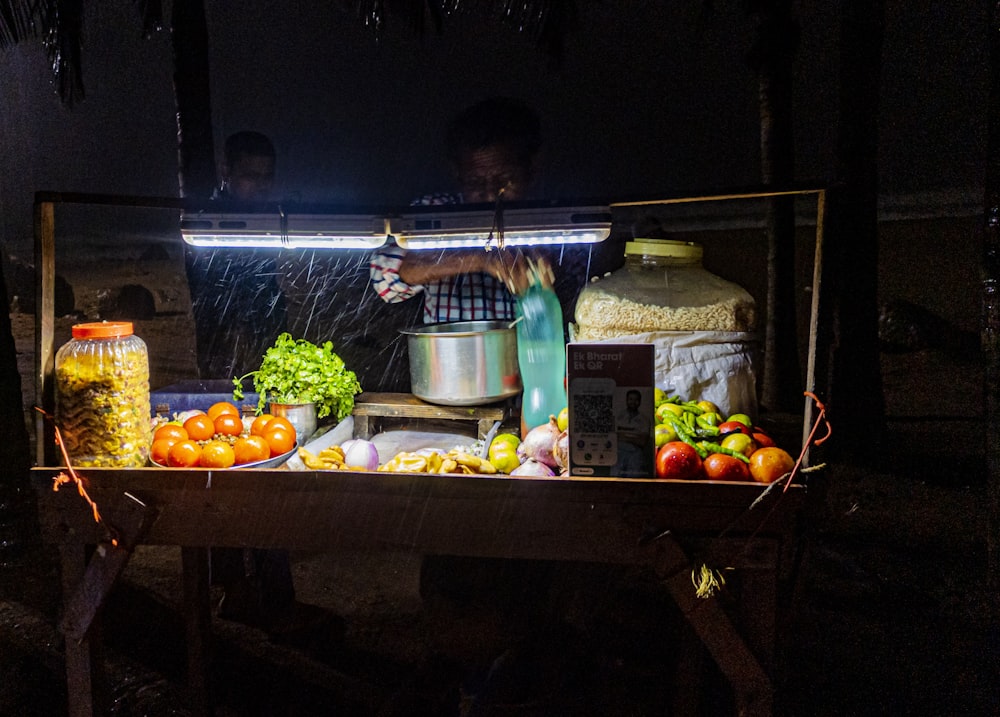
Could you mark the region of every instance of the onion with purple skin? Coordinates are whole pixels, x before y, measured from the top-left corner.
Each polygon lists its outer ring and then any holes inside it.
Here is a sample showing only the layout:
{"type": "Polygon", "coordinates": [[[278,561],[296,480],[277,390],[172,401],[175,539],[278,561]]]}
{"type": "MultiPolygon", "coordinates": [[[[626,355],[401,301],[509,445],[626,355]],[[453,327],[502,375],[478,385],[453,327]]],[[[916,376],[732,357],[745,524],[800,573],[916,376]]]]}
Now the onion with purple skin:
{"type": "Polygon", "coordinates": [[[517,449],[518,455],[522,460],[533,459],[553,468],[558,466],[554,453],[556,441],[560,434],[555,418],[551,416],[548,422],[531,429],[523,439],[517,449]]]}
{"type": "Polygon", "coordinates": [[[528,458],[519,466],[512,471],[509,475],[513,477],[551,477],[555,475],[553,471],[549,466],[534,459],[528,458]]]}
{"type": "Polygon", "coordinates": [[[376,447],[372,442],[362,439],[350,439],[341,444],[341,448],[344,453],[344,463],[348,466],[355,466],[363,468],[367,471],[376,471],[379,465],[379,458],[376,447]]]}
{"type": "Polygon", "coordinates": [[[176,414],[174,421],[178,423],[183,425],[186,420],[196,415],[206,414],[206,412],[202,410],[198,409],[189,409],[176,414]]]}
{"type": "Polygon", "coordinates": [[[568,431],[563,430],[556,439],[554,450],[554,458],[558,467],[564,472],[568,470],[569,464],[569,436],[568,431]]]}

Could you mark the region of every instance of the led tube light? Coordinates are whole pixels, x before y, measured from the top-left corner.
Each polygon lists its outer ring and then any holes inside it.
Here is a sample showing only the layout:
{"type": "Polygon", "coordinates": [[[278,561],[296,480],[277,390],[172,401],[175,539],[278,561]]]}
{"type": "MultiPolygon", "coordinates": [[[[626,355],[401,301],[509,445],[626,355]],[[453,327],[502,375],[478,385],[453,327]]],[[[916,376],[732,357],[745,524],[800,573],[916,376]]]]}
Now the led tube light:
{"type": "Polygon", "coordinates": [[[287,214],[282,212],[270,213],[212,213],[199,212],[181,215],[181,233],[185,242],[193,246],[223,248],[280,248],[377,249],[387,242],[387,219],[383,216],[364,214],[287,214]]]}
{"type": "Polygon", "coordinates": [[[533,207],[517,206],[502,207],[500,213],[491,208],[476,209],[455,205],[455,209],[444,206],[416,207],[398,216],[389,218],[389,231],[400,247],[411,250],[469,247],[484,247],[488,242],[499,246],[500,232],[497,221],[502,222],[504,246],[535,246],[602,242],[609,236],[611,228],[611,214],[608,206],[590,206],[568,207],[540,206],[533,207]]]}

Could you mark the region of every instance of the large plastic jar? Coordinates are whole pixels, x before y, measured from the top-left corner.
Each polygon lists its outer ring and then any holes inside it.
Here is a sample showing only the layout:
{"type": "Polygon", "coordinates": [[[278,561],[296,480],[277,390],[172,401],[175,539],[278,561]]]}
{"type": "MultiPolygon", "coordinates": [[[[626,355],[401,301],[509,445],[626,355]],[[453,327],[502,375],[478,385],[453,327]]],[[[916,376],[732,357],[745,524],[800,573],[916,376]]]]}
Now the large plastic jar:
{"type": "Polygon", "coordinates": [[[73,466],[140,467],[147,463],[151,424],[148,351],[145,342],[133,333],[131,322],[80,323],[72,327],[72,339],[57,350],[55,361],[55,418],[65,448],[73,466]]]}
{"type": "Polygon", "coordinates": [[[755,338],[755,301],[744,288],[707,271],[702,264],[703,249],[699,244],[663,239],[636,239],[625,244],[625,266],[583,287],[576,304],[573,340],[579,342],[652,343],[656,350],[654,379],[659,388],[688,400],[710,400],[729,413],[739,412],[754,416],[757,408],[754,368],[755,338]]]}
{"type": "Polygon", "coordinates": [[[745,289],[706,270],[702,265],[703,250],[699,244],[672,240],[652,239],[636,239],[625,244],[625,266],[605,277],[591,282],[580,293],[575,309],[576,339],[582,341],[600,340],[653,331],[707,331],[748,332],[755,328],[755,301],[745,289]]]}

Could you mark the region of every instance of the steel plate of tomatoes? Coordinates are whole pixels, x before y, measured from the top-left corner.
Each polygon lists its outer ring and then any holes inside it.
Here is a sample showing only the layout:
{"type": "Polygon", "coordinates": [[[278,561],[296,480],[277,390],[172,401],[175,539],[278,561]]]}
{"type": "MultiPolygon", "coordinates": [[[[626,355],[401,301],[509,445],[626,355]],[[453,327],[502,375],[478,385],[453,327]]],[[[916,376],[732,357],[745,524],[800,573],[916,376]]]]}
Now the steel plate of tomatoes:
{"type": "Polygon", "coordinates": [[[294,429],[287,419],[266,414],[245,425],[236,405],[224,401],[213,404],[207,412],[191,411],[183,423],[175,421],[162,424],[155,429],[150,449],[150,464],[161,468],[179,467],[188,468],[199,467],[220,469],[239,468],[274,468],[283,464],[297,449],[294,429]]]}
{"type": "MultiPolygon", "coordinates": [[[[280,455],[273,455],[265,459],[252,461],[244,463],[236,462],[224,470],[233,470],[260,468],[264,469],[280,467],[297,451],[297,445],[290,450],[280,455]]],[[[195,441],[186,441],[182,443],[191,443],[199,450],[193,450],[189,448],[184,449],[185,455],[183,461],[173,466],[170,462],[162,463],[150,456],[150,464],[155,467],[163,468],[182,467],[200,467],[199,462],[201,458],[201,448],[195,441]]],[[[236,449],[235,444],[232,449],[235,457],[236,449]]]]}

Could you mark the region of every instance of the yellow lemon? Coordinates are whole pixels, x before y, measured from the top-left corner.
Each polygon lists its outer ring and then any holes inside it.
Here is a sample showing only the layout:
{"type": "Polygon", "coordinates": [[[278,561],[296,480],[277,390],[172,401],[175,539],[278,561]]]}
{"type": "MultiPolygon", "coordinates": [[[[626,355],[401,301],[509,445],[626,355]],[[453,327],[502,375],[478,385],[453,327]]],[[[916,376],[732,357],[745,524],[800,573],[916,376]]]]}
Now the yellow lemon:
{"type": "Polygon", "coordinates": [[[491,450],[495,446],[502,444],[505,445],[509,445],[512,449],[516,449],[520,444],[520,439],[518,436],[511,433],[500,433],[493,438],[490,445],[491,450]]]}
{"type": "Polygon", "coordinates": [[[500,472],[508,474],[520,465],[520,460],[514,447],[507,443],[496,443],[492,443],[488,453],[489,462],[500,472]]]}

